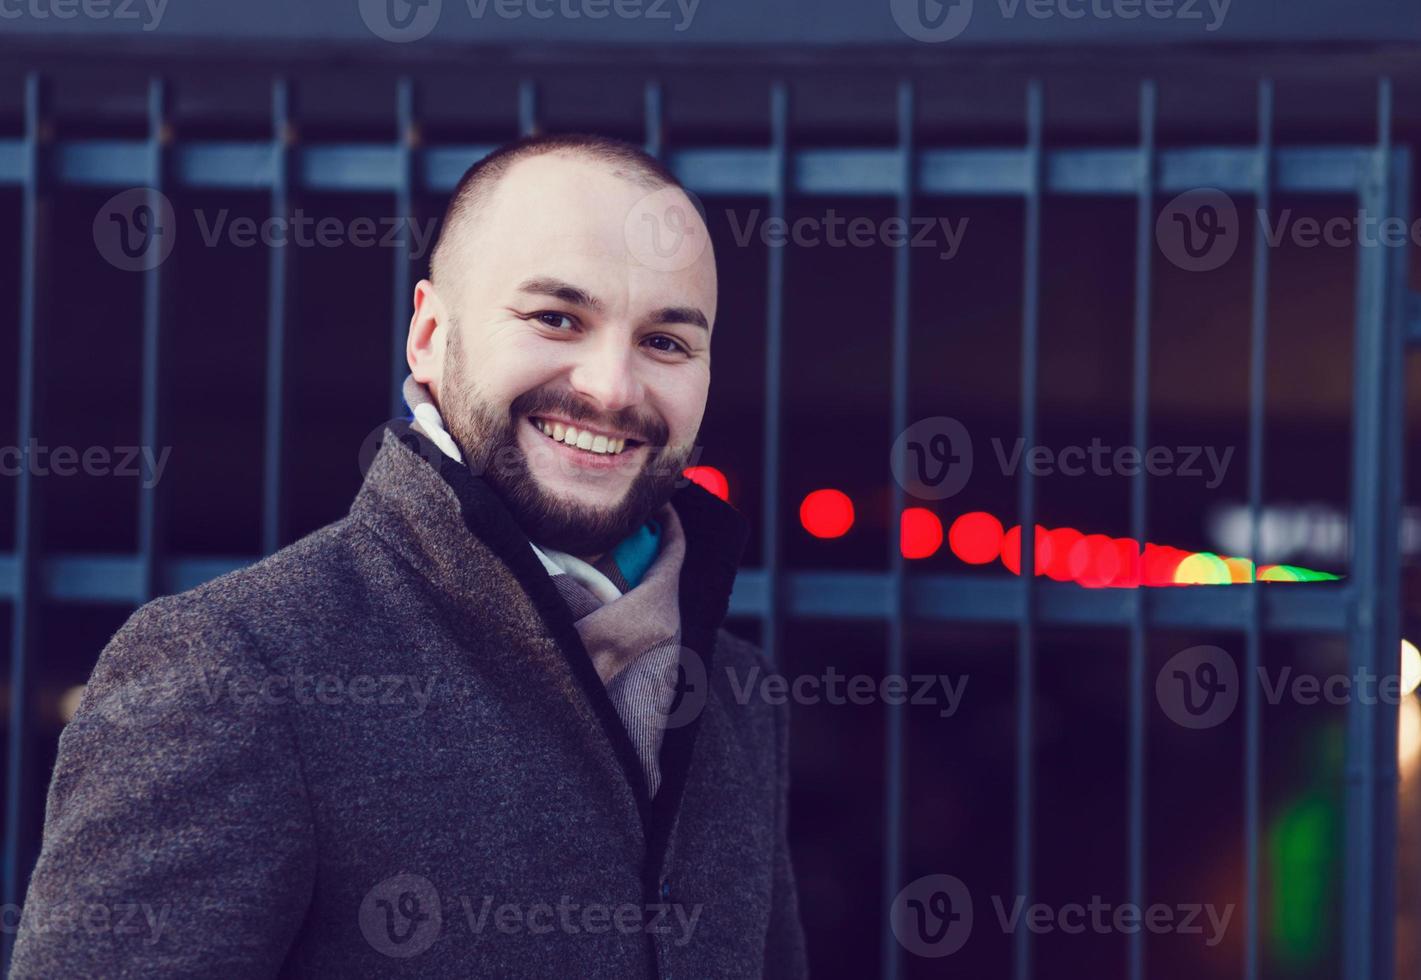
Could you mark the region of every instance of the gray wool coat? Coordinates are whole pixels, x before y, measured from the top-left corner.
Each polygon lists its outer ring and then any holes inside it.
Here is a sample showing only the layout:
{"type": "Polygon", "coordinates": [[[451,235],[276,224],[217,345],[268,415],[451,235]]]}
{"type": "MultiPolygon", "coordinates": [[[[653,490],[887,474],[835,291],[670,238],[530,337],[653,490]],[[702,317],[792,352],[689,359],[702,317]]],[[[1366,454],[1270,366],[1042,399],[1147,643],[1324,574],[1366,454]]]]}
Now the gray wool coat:
{"type": "Polygon", "coordinates": [[[800,977],[808,972],[786,833],[787,708],[738,695],[731,680],[770,672],[759,651],[720,628],[746,533],[738,513],[696,486],[672,497],[688,541],[680,588],[685,663],[661,748],[662,788],[650,800],[635,752],[555,588],[506,508],[485,482],[444,456],[417,431],[390,429],[348,516],[250,567],[140,608],[103,650],[74,720],[64,729],[48,799],[42,851],[29,885],[11,967],[13,977],[552,977],[681,978],[800,977]]]}

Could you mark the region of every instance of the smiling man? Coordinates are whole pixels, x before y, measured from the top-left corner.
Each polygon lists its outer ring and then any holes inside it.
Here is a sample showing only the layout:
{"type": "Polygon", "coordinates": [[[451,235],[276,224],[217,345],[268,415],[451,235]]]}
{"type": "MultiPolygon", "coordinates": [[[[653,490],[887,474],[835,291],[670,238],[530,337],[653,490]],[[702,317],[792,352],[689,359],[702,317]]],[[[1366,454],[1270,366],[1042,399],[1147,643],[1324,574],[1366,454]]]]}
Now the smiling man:
{"type": "Polygon", "coordinates": [[[390,426],[348,516],[247,569],[140,608],[103,651],[75,718],[63,733],[48,804],[44,843],[22,913],[12,976],[800,977],[807,965],[787,841],[787,707],[734,697],[732,678],[770,670],[757,650],[721,629],[746,530],[732,508],[682,478],[706,408],[717,279],[707,231],[686,194],[656,161],[626,143],[586,136],[520,141],[487,157],[466,174],[449,205],[429,279],[416,286],[407,349],[412,424],[390,426]]]}

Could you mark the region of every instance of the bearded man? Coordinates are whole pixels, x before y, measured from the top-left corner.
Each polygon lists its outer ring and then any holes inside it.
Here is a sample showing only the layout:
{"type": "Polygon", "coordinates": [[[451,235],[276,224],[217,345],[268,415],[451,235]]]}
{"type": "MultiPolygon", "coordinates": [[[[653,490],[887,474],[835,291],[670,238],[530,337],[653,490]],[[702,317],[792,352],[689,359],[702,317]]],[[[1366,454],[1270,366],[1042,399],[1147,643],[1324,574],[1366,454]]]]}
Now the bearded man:
{"type": "Polygon", "coordinates": [[[22,913],[12,969],[14,977],[801,977],[807,965],[787,840],[787,707],[744,695],[743,679],[771,671],[758,650],[721,629],[746,527],[731,507],[683,478],[706,407],[718,284],[707,228],[671,173],[632,145],[597,137],[542,137],[506,146],[469,169],[449,202],[430,276],[414,289],[405,392],[415,423],[387,430],[348,516],[250,567],[140,608],[103,650],[75,717],[63,732],[48,801],[43,846],[22,913]]]}

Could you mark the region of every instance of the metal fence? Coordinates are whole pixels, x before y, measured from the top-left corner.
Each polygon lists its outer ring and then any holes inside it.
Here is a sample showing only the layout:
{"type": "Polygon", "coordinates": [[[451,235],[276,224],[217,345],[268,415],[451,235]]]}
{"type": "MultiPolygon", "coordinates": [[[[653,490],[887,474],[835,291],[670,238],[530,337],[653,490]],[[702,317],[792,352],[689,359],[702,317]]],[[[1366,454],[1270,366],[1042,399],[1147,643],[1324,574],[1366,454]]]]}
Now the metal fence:
{"type": "MultiPolygon", "coordinates": [[[[1345,636],[1352,670],[1393,671],[1399,638],[1399,525],[1402,479],[1402,364],[1406,341],[1418,339],[1401,248],[1359,247],[1357,273],[1351,513],[1353,561],[1346,581],[1306,588],[1089,589],[1036,579],[1029,547],[1018,580],[941,574],[909,576],[895,541],[884,572],[786,571],[781,559],[781,446],[785,249],[769,249],[761,566],[740,572],[731,614],[761,619],[765,651],[774,658],[789,616],[881,621],[888,627],[888,673],[904,673],[907,624],[922,620],[1013,624],[1017,630],[1015,888],[1022,897],[1033,892],[1033,749],[1034,656],[1038,626],[1127,627],[1129,637],[1128,898],[1143,906],[1146,865],[1146,638],[1152,628],[1236,629],[1246,637],[1246,671],[1254,673],[1265,634],[1276,630],[1345,636]]],[[[767,93],[770,144],[744,148],[667,146],[660,84],[645,86],[645,142],[698,196],[762,196],[769,217],[784,218],[789,196],[888,197],[905,220],[922,198],[999,197],[1024,201],[1021,415],[1024,444],[1036,444],[1041,216],[1046,195],[1111,196],[1135,201],[1133,444],[1148,445],[1152,233],[1157,196],[1206,186],[1253,199],[1265,212],[1274,194],[1353,195],[1369,216],[1409,218],[1409,153],[1392,142],[1391,84],[1378,82],[1375,143],[1355,146],[1274,146],[1272,83],[1257,86],[1257,141],[1250,145],[1162,148],[1156,144],[1157,89],[1147,81],[1138,90],[1138,143],[1110,148],[1048,148],[1043,141],[1045,98],[1041,84],[1030,82],[1023,110],[1027,137],[1021,146],[946,148],[919,145],[915,132],[915,89],[907,80],[897,89],[897,146],[796,148],[790,126],[790,86],[776,82],[767,93]]],[[[400,139],[389,143],[305,143],[298,136],[289,81],[271,84],[271,139],[245,142],[175,140],[167,85],[161,77],[149,81],[146,140],[54,140],[46,79],[34,73],[26,80],[24,137],[0,141],[0,186],[19,186],[22,196],[17,438],[23,445],[42,428],[40,392],[48,374],[42,297],[47,238],[45,201],[69,188],[151,188],[155,195],[176,188],[265,192],[272,216],[288,216],[300,190],[391,194],[396,215],[413,216],[417,194],[450,192],[466,166],[492,146],[421,144],[416,83],[402,78],[393,95],[400,139]]],[[[140,491],[137,554],[114,556],[50,553],[37,533],[42,496],[24,467],[17,479],[15,551],[0,555],[0,595],[11,602],[9,758],[5,803],[4,902],[19,904],[37,848],[39,801],[32,798],[31,682],[38,603],[45,600],[135,604],[203,582],[242,563],[169,554],[162,549],[163,497],[156,482],[140,491]]],[[[1353,699],[1348,708],[1345,798],[1344,974],[1351,980],[1393,976],[1397,841],[1397,707],[1353,699]]],[[[268,289],[262,544],[269,553],[283,540],[283,421],[293,269],[287,249],[272,248],[268,289]]],[[[1257,556],[1263,489],[1264,393],[1270,251],[1257,235],[1252,258],[1248,497],[1257,556]]],[[[1240,976],[1259,976],[1259,841],[1260,709],[1257,685],[1249,685],[1245,708],[1243,833],[1246,937],[1240,976]]],[[[164,271],[144,270],[141,435],[143,445],[161,446],[165,419],[162,391],[170,317],[164,271]]],[[[900,890],[904,862],[904,708],[887,714],[885,898],[900,890]]],[[[898,249],[892,283],[892,424],[895,434],[907,427],[911,265],[907,250],[898,249]]],[[[398,416],[410,279],[408,228],[393,261],[390,406],[398,416]]],[[[1146,484],[1138,477],[1131,490],[1130,533],[1143,542],[1148,522],[1146,484]]],[[[904,964],[885,911],[882,927],[882,975],[897,978],[904,964]]],[[[523,83],[517,109],[522,132],[539,129],[537,88],[523,83]]],[[[1033,976],[1030,933],[1021,929],[1014,938],[1014,976],[1033,976]]],[[[1029,472],[1019,482],[1019,524],[1035,526],[1036,494],[1029,472]]],[[[1129,977],[1146,975],[1142,932],[1129,939],[1129,977]]],[[[890,527],[906,501],[895,484],[890,504],[890,527]]]]}

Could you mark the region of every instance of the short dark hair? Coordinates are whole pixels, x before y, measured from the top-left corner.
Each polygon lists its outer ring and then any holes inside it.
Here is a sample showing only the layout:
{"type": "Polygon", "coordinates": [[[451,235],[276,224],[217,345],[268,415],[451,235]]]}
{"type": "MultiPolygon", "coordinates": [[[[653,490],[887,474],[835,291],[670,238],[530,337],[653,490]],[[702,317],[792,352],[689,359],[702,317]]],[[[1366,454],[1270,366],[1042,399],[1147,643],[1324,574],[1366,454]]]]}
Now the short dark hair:
{"type": "Polygon", "coordinates": [[[526,137],[500,147],[473,164],[463,175],[453,191],[440,226],[439,237],[431,256],[431,278],[438,284],[441,268],[446,265],[451,242],[461,233],[461,228],[488,202],[501,179],[513,165],[524,159],[554,153],[578,156],[607,165],[614,176],[650,190],[671,186],[684,189],[679,181],[665,165],[636,145],[626,141],[599,135],[575,133],[526,137]]]}

